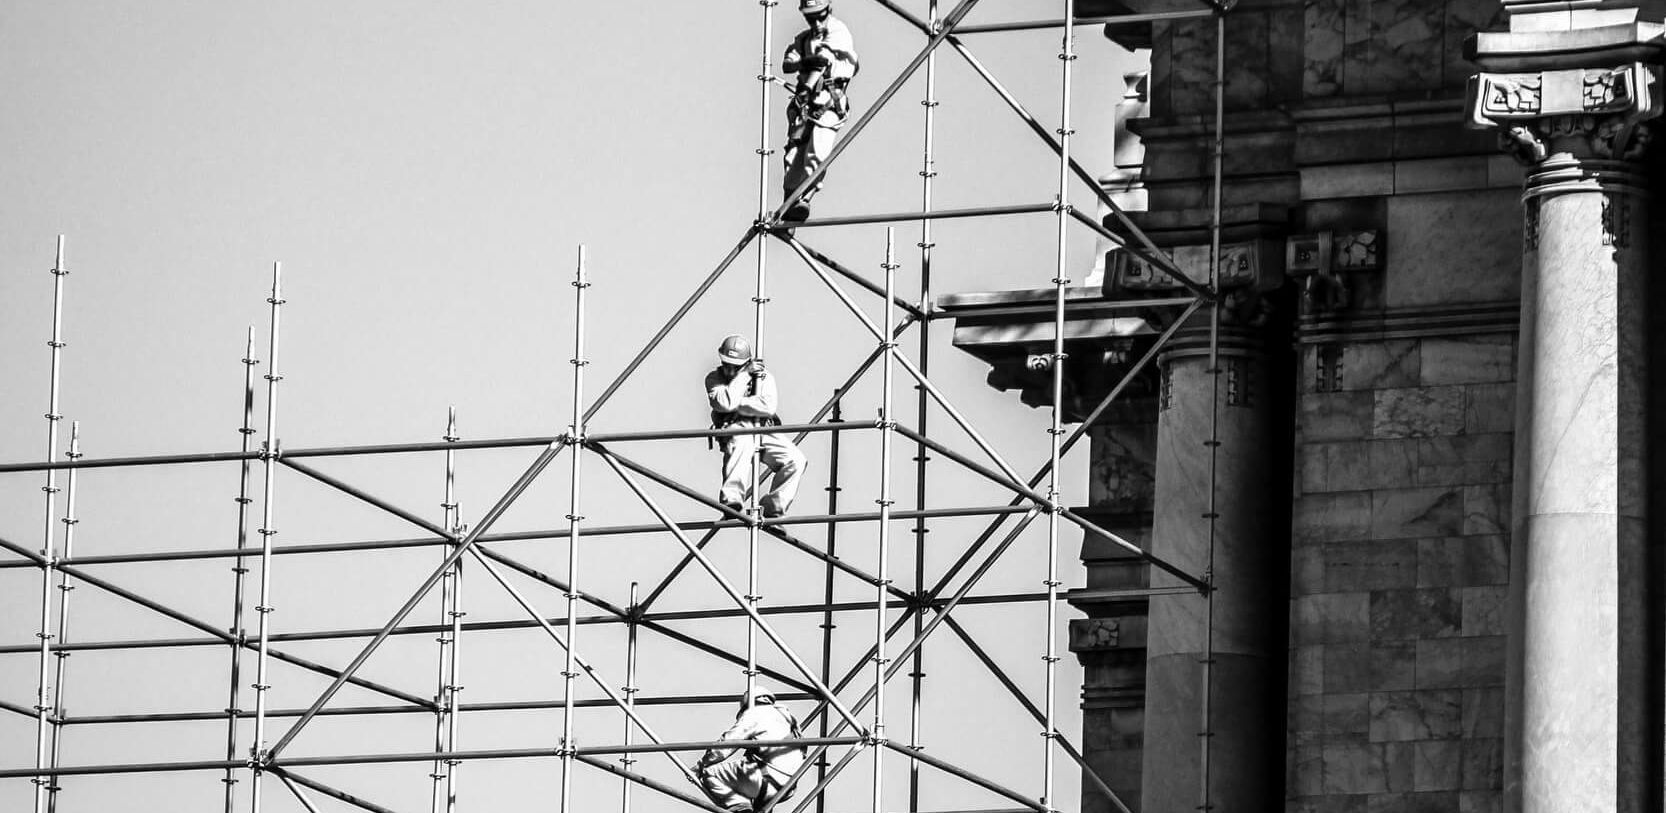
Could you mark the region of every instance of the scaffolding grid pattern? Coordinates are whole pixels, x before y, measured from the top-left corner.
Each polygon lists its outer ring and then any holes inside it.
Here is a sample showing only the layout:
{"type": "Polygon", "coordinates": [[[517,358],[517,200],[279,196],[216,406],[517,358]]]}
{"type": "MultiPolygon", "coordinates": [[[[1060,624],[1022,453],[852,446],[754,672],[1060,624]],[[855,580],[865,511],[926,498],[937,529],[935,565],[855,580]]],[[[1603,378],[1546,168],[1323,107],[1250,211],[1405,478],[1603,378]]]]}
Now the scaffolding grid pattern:
{"type": "MultiPolygon", "coordinates": [[[[1057,755],[1070,758],[1090,786],[1124,813],[1130,810],[1055,723],[1060,523],[1101,536],[1186,585],[1143,592],[1195,594],[1213,627],[1212,575],[1187,572],[1089,521],[1062,504],[1061,460],[1192,317],[1206,307],[1218,411],[1220,310],[1213,273],[1220,253],[1226,6],[1211,0],[1194,11],[1078,18],[1073,0],[1062,0],[1062,19],[963,26],[978,0],[959,0],[945,15],[933,0],[924,19],[889,0],[872,0],[926,38],[921,50],[851,125],[821,164],[773,210],[769,207],[770,109],[778,84],[771,59],[776,0],[762,0],[757,213],[734,247],[588,408],[585,402],[587,256],[581,245],[574,280],[571,422],[561,436],[463,441],[451,413],[441,442],[287,449],[279,443],[281,264],[272,267],[263,431],[255,429],[256,360],[252,327],[246,341],[239,451],[101,459],[82,456],[77,426],[60,461],[60,378],[66,261],[63,236],[55,256],[47,451],[44,461],[0,464],[0,471],[44,474],[45,522],[39,551],[2,538],[0,546],[17,557],[0,565],[40,570],[38,644],[0,648],[0,654],[36,654],[40,672],[31,709],[0,699],[0,710],[36,720],[35,766],[0,769],[0,778],[33,781],[36,813],[55,813],[64,777],[163,772],[216,772],[224,784],[224,813],[236,811],[239,782],[248,780],[248,810],[260,813],[268,774],[307,811],[319,811],[316,794],[368,811],[389,809],[305,774],[310,767],[427,762],[433,782],[431,813],[456,813],[463,765],[476,760],[544,758],[560,761],[560,811],[573,810],[572,777],[579,763],[621,778],[620,809],[629,813],[635,786],[699,809],[724,813],[704,797],[634,770],[637,755],[662,753],[689,782],[699,783],[682,756],[726,743],[666,741],[643,716],[643,707],[721,702],[727,695],[637,696],[637,634],[644,629],[742,668],[748,692],[763,675],[798,691],[782,698],[814,700],[815,735],[752,743],[811,749],[802,767],[758,808],[773,811],[804,784],[795,812],[827,810],[824,792],[863,751],[872,759],[872,813],[886,809],[881,793],[887,756],[907,762],[909,811],[920,811],[922,764],[981,788],[1030,811],[1054,812],[1057,755]],[[756,247],[753,345],[760,358],[765,347],[769,238],[786,245],[868,332],[875,348],[809,421],[795,426],[591,433],[591,420],[748,247],[756,247]],[[1217,36],[1210,280],[1192,281],[1145,235],[1072,154],[1071,91],[1077,26],[1213,17],[1217,36]],[[1049,462],[1027,478],[1014,469],[932,381],[929,348],[933,321],[933,223],[940,219],[1051,213],[1057,222],[1050,354],[1049,462]],[[1083,226],[1171,276],[1190,295],[1135,304],[1174,309],[1178,316],[1073,430],[1063,428],[1068,229],[1083,226]],[[78,557],[74,551],[76,473],[84,469],[206,463],[239,464],[237,547],[78,557]],[[946,43],[1058,157],[1057,195],[1052,202],[963,209],[933,209],[937,52],[946,43]],[[272,634],[272,564],[278,555],[391,549],[436,546],[445,554],[399,610],[378,629],[328,631],[311,637],[369,639],[345,667],[316,663],[279,649],[280,642],[308,640],[308,634],[272,634]],[[1019,791],[923,751],[924,642],[945,625],[1041,727],[1043,770],[1035,792],[1019,791]],[[628,442],[766,434],[832,434],[827,515],[765,518],[754,486],[739,510],[617,451],[628,442]],[[68,654],[105,649],[158,649],[224,645],[231,675],[223,712],[67,716],[62,691],[68,654]],[[887,103],[924,69],[920,211],[782,222],[887,103]],[[564,653],[560,699],[489,703],[459,702],[464,632],[537,627],[564,653]],[[422,529],[426,538],[282,547],[275,544],[279,474],[299,474],[422,529]],[[62,765],[60,736],[67,726],[223,719],[226,724],[224,757],[213,761],[62,765]],[[1044,28],[1061,29],[1059,127],[1049,132],[975,56],[962,36],[1044,28]],[[89,573],[87,565],[231,559],[234,590],[229,631],[89,573]],[[626,608],[580,589],[583,537],[666,532],[682,546],[685,558],[639,600],[636,581],[626,608]],[[952,614],[958,605],[1045,602],[1045,694],[1037,705],[952,614]],[[446,478],[439,524],[311,466],[308,459],[442,451],[446,478]],[[433,715],[432,748],[423,751],[293,757],[284,751],[318,715],[372,715],[416,711],[433,715]],[[896,291],[896,227],[888,228],[879,284],[799,240],[797,229],[916,222],[920,286],[914,303],[896,291]],[[71,596],[82,584],[205,632],[207,639],[71,642],[71,596]],[[462,523],[455,491],[455,455],[463,450],[537,448],[536,458],[471,527],[462,523]],[[557,747],[462,750],[458,737],[467,711],[561,709],[562,731],[557,747]],[[417,696],[360,676],[360,668],[391,635],[414,630],[437,634],[438,665],[432,698],[417,696]],[[759,605],[759,545],[768,536],[823,563],[823,601],[779,608],[759,605]],[[494,525],[563,452],[570,466],[566,531],[491,533],[494,525]],[[975,596],[971,591],[1027,527],[1046,517],[1043,593],[975,596]],[[587,525],[581,502],[582,460],[598,458],[657,520],[649,525],[587,525]],[[880,451],[876,512],[840,511],[840,436],[857,430],[878,432],[880,451]],[[1012,493],[1005,507],[934,509],[926,493],[931,460],[949,461],[1012,493]],[[926,538],[932,518],[984,516],[991,521],[933,584],[926,584],[926,538]],[[628,635],[623,689],[615,690],[579,652],[579,626],[594,623],[624,624],[628,635]],[[654,604],[691,565],[711,576],[734,606],[709,611],[650,612],[654,604]],[[270,663],[276,659],[328,677],[332,683],[305,709],[269,709],[270,663]],[[526,618],[465,623],[462,597],[465,562],[515,600],[526,618]],[[873,643],[839,680],[832,680],[834,612],[872,611],[873,643]],[[747,618],[744,658],[666,625],[667,620],[747,618]],[[500,541],[566,538],[566,572],[557,578],[489,546],[500,541]],[[619,745],[579,746],[572,732],[577,708],[616,708],[624,717],[619,745]],[[877,569],[872,574],[838,557],[835,530],[840,524],[876,523],[877,569]],[[747,582],[737,587],[703,550],[726,529],[747,531],[747,582]],[[792,648],[766,615],[820,615],[821,651],[814,664],[792,648]],[[878,419],[845,422],[841,399],[877,365],[882,380],[878,419]],[[916,486],[912,510],[896,509],[890,450],[901,441],[915,446],[916,486]],[[911,520],[914,579],[906,590],[890,579],[891,525],[911,520]],[[906,741],[886,736],[886,686],[906,668],[909,707],[906,741]],[[511,570],[558,591],[566,609],[561,630],[504,573],[511,570]],[[933,405],[980,448],[990,466],[931,438],[927,421],[933,405]],[[646,480],[719,515],[718,521],[677,521],[644,487],[646,480]],[[1083,182],[1119,225],[1113,230],[1068,202],[1072,182],[1083,182]],[[914,427],[897,421],[894,387],[899,367],[917,389],[914,427]],[[834,602],[837,573],[872,586],[870,602],[834,602]],[[399,705],[331,706],[348,684],[377,693],[399,705]],[[883,325],[868,317],[839,278],[882,298],[883,325]],[[432,626],[407,626],[407,619],[436,587],[441,615],[432,626]],[[758,663],[759,633],[793,666],[789,674],[758,663]],[[252,640],[245,624],[250,560],[259,563],[252,640]],[[256,463],[262,475],[256,545],[249,535],[256,463]],[[797,525],[826,526],[822,549],[791,533],[797,525]],[[585,678],[603,691],[606,700],[580,700],[574,686],[585,678]],[[854,704],[840,697],[867,671],[872,681],[854,704]],[[295,719],[269,747],[268,725],[281,717],[295,719]],[[912,360],[900,347],[911,328],[919,341],[912,360]],[[247,651],[255,657],[253,682],[244,687],[247,651]],[[253,722],[252,742],[238,741],[242,720],[253,722]],[[253,689],[254,709],[242,710],[243,688],[253,689]],[[889,641],[907,627],[906,645],[894,650],[889,641]]],[[[1210,810],[1210,655],[1202,657],[1199,810],[1210,810]]],[[[1216,428],[1211,429],[1209,561],[1214,553],[1216,428]]],[[[753,456],[751,483],[765,473],[753,456]]]]}

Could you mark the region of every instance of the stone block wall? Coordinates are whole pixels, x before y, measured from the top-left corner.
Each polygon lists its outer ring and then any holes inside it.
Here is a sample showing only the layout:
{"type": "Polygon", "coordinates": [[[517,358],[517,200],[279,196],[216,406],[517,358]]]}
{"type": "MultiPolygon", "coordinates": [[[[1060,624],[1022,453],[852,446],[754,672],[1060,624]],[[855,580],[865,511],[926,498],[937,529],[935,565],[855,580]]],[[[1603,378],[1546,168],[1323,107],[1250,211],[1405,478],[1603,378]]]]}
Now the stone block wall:
{"type": "Polygon", "coordinates": [[[1501,810],[1505,657],[1504,614],[1508,576],[1515,339],[1508,327],[1452,336],[1409,330],[1404,338],[1351,338],[1345,331],[1319,339],[1304,337],[1297,435],[1292,560],[1287,782],[1287,813],[1375,813],[1380,810],[1490,813],[1501,810]]]}

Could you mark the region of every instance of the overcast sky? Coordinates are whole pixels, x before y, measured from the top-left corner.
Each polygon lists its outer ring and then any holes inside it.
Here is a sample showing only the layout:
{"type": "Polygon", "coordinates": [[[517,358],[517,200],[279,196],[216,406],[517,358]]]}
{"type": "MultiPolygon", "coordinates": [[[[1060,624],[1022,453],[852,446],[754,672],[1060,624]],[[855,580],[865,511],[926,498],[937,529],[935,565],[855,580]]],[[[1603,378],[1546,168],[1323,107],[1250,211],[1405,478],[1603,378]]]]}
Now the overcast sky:
{"type": "MultiPolygon", "coordinates": [[[[254,326],[260,374],[269,371],[266,300],[274,261],[285,268],[278,433],[284,447],[437,440],[454,405],[466,439],[560,434],[570,416],[575,247],[590,247],[587,395],[598,393],[747,230],[757,195],[759,5],[741,0],[636,3],[220,2],[0,4],[0,460],[44,458],[54,241],[68,235],[61,412],[79,423],[88,457],[235,449],[240,439],[244,336],[254,326]]],[[[77,555],[233,546],[236,538],[237,466],[88,472],[77,479],[77,555]]],[[[1056,191],[1056,160],[955,55],[945,50],[939,71],[938,207],[1049,202],[1056,191]]],[[[1038,729],[945,631],[928,654],[923,730],[930,749],[1034,795],[1041,779],[1038,729]]],[[[769,245],[766,357],[782,383],[785,419],[807,419],[874,343],[783,245],[769,245]]],[[[597,417],[591,431],[704,426],[700,380],[723,333],[750,333],[756,254],[750,249],[597,417]]],[[[282,558],[274,569],[274,632],[381,626],[436,564],[437,550],[282,558]]],[[[209,648],[86,652],[70,657],[64,689],[69,715],[224,709],[228,654],[209,648]]],[[[922,84],[916,77],[832,169],[817,215],[918,209],[922,84]]],[[[1053,275],[1053,220],[1040,216],[940,224],[933,293],[1045,286],[1053,275]]],[[[987,366],[950,346],[948,325],[935,327],[932,378],[1023,473],[1045,462],[1047,415],[983,385],[987,366]]],[[[559,651],[535,632],[471,634],[465,642],[465,702],[560,696],[559,651]]],[[[420,531],[287,473],[273,505],[278,544],[407,537],[420,531]]],[[[222,722],[69,728],[65,764],[219,759],[225,746],[222,722]]],[[[218,773],[66,778],[59,811],[218,810],[218,773]]],[[[1135,61],[1092,28],[1080,28],[1075,101],[1078,152],[1092,170],[1109,171],[1111,110],[1135,61]]],[[[225,560],[98,568],[113,581],[229,628],[232,578],[225,560]]],[[[971,37],[972,48],[1050,129],[1058,123],[1057,33],[971,37]]],[[[875,3],[839,0],[863,59],[851,96],[859,113],[918,51],[923,39],[875,3]]],[[[681,550],[662,535],[596,538],[583,548],[583,587],[625,605],[632,580],[655,584],[681,550]]],[[[549,760],[464,765],[461,810],[548,810],[559,768],[549,760]]],[[[427,749],[433,722],[423,715],[386,715],[361,723],[322,718],[295,741],[294,755],[427,749]]],[[[1033,605],[966,611],[963,619],[1033,698],[1041,698],[1041,608],[1033,605]]],[[[321,468],[437,520],[442,460],[428,455],[331,462],[321,468]]],[[[84,587],[73,592],[71,641],[203,637],[201,633],[84,587]]],[[[731,693],[744,684],[735,667],[644,637],[642,694],[731,693]]],[[[314,770],[315,777],[402,811],[427,809],[428,765],[314,770]]],[[[524,450],[461,455],[458,484],[465,522],[475,520],[531,459],[524,450]]],[[[38,550],[45,522],[41,475],[0,475],[0,538],[38,550]]],[[[553,746],[558,714],[470,715],[461,739],[465,748],[553,746]]],[[[422,697],[434,692],[433,639],[399,635],[363,673],[422,697]]],[[[34,645],[40,572],[0,568],[0,645],[34,645]]],[[[820,602],[822,572],[801,554],[766,546],[765,605],[820,602]]],[[[563,526],[569,465],[564,457],[499,524],[499,531],[563,526]]],[[[803,231],[806,241],[877,280],[885,242],[883,226],[803,231]]],[[[596,457],[585,459],[585,515],[600,525],[651,521],[596,457]]],[[[872,435],[847,437],[841,459],[845,510],[873,510],[879,464],[872,435]]],[[[1045,535],[1031,530],[977,592],[1035,591],[1045,573],[1045,535]]],[[[715,493],[717,454],[692,440],[628,452],[715,493]]],[[[1004,504],[1007,496],[962,472],[943,470],[930,481],[933,507],[1004,504]]],[[[723,728],[731,706],[650,713],[668,739],[705,739],[723,728]]],[[[623,681],[623,631],[587,625],[578,647],[616,687],[623,681]]],[[[273,666],[272,708],[306,707],[327,681],[281,663],[273,666]]],[[[33,766],[34,722],[0,711],[0,768],[33,766]]],[[[934,524],[926,572],[935,578],[983,524],[964,519],[934,524]]],[[[0,701],[34,704],[36,658],[0,653],[0,701]]],[[[465,598],[471,621],[521,616],[484,573],[471,573],[465,598]]],[[[928,771],[924,807],[1004,805],[994,797],[928,771]]],[[[668,611],[728,605],[705,574],[690,572],[659,605],[668,611]]],[[[824,512],[830,451],[817,437],[797,513],[824,512]]],[[[1080,669],[1066,652],[1057,683],[1062,731],[1078,736],[1080,669]]],[[[871,614],[840,618],[835,675],[871,642],[871,614]]],[[[918,225],[898,225],[899,287],[919,297],[918,225]]],[[[588,768],[576,778],[580,810],[618,804],[618,781],[588,768]]],[[[1051,0],[1006,0],[972,14],[972,21],[1060,16],[1051,0]]],[[[502,548],[557,575],[565,571],[565,543],[549,540],[502,548]]],[[[873,569],[876,536],[870,524],[840,530],[842,556],[873,569]]],[[[361,640],[286,644],[310,659],[345,665],[363,644],[361,640]]],[[[913,536],[903,522],[892,531],[894,577],[912,586],[913,536]]],[[[819,615],[778,622],[802,653],[819,653],[819,615]]],[[[618,742],[617,713],[582,718],[581,744],[618,742]]],[[[843,810],[866,802],[866,757],[833,792],[843,810]]],[[[870,420],[880,402],[874,376],[845,401],[846,418],[870,420]]],[[[912,447],[899,444],[894,459],[899,505],[913,507],[912,447]]],[[[744,534],[712,546],[729,577],[744,582],[744,534]]],[[[907,738],[907,683],[888,692],[890,737],[907,738]]],[[[1078,280],[1093,265],[1091,234],[1073,229],[1069,261],[1078,280]]],[[[744,628],[732,621],[679,626],[738,648],[744,628]]],[[[564,611],[559,592],[527,580],[516,582],[548,616],[564,611]]],[[[1060,533],[1066,585],[1080,586],[1077,531],[1060,533]]],[[[28,809],[32,786],[0,779],[0,810],[28,809]]],[[[769,50],[777,57],[801,18],[783,2],[769,50]]],[[[906,764],[887,762],[887,803],[906,805],[906,764]]],[[[967,452],[974,447],[935,410],[930,431],[967,452]]],[[[1060,767],[1058,806],[1075,807],[1077,774],[1060,767]]],[[[708,511],[661,491],[675,517],[704,518],[708,511]]],[[[1086,457],[1075,457],[1066,494],[1081,502],[1086,457]]],[[[336,705],[385,705],[388,699],[350,688],[336,705]]],[[[783,97],[770,101],[770,146],[779,148],[783,97]]],[[[912,387],[898,386],[899,415],[915,424],[912,387]]],[[[266,811],[302,810],[275,784],[266,811]]],[[[679,809],[639,790],[637,810],[679,809]]],[[[871,596],[861,584],[840,582],[842,601],[871,596]]],[[[438,609],[427,601],[411,623],[431,623],[438,609]]],[[[769,196],[779,201],[779,168],[771,161],[769,196]]],[[[674,780],[663,759],[638,768],[674,780]]],[[[884,319],[875,297],[860,298],[872,319],[884,319]]]]}

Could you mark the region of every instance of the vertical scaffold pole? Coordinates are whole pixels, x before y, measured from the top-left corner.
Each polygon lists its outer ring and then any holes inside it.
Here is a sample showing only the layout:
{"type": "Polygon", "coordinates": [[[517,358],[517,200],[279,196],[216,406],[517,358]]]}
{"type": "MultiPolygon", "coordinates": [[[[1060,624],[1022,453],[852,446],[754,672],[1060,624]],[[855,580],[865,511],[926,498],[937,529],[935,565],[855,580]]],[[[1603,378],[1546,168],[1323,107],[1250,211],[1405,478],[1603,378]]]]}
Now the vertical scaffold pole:
{"type": "Polygon", "coordinates": [[[1057,213],[1056,273],[1052,281],[1055,289],[1053,350],[1051,354],[1052,396],[1048,498],[1052,505],[1048,512],[1046,577],[1044,581],[1047,597],[1045,612],[1044,699],[1044,744],[1042,805],[1056,811],[1054,791],[1055,745],[1059,737],[1056,728],[1056,673],[1058,660],[1056,638],[1058,590],[1059,507],[1062,503],[1060,487],[1064,406],[1063,385],[1066,356],[1064,343],[1065,309],[1068,263],[1067,229],[1070,218],[1069,183],[1071,175],[1070,150],[1072,134],[1071,101],[1074,54],[1074,0],[1063,0],[1064,21],[1060,54],[1061,68],[1060,125],[1058,130],[1060,149],[1057,213]]]}
{"type": "Polygon", "coordinates": [[[878,556],[876,573],[874,678],[873,757],[872,813],[881,813],[883,792],[883,755],[886,749],[879,746],[885,741],[885,674],[887,666],[886,641],[888,590],[891,583],[888,574],[891,506],[891,447],[895,423],[892,409],[894,372],[896,348],[893,292],[897,265],[894,260],[894,228],[887,228],[884,268],[884,290],[885,358],[882,370],[881,408],[879,414],[880,446],[879,497],[876,501],[879,515],[878,556]]]}
{"type": "MultiPolygon", "coordinates": [[[[770,94],[773,78],[772,46],[773,12],[778,0],[758,0],[762,10],[762,33],[759,84],[760,107],[759,120],[757,220],[760,224],[771,212],[768,206],[769,157],[774,153],[769,148],[770,94]]],[[[759,239],[757,243],[757,261],[755,278],[753,351],[755,360],[763,360],[766,329],[767,240],[759,239]]],[[[748,583],[745,600],[755,610],[759,600],[758,525],[754,522],[748,526],[748,583]]],[[[750,468],[750,489],[746,504],[747,513],[755,520],[758,515],[761,438],[753,438],[750,468]]],[[[757,625],[748,616],[746,632],[746,650],[745,689],[749,696],[754,687],[758,671],[756,659],[757,625]]]]}
{"type": "MultiPolygon", "coordinates": [[[[639,583],[632,580],[630,592],[629,617],[627,623],[627,640],[625,674],[625,683],[623,690],[625,712],[623,723],[623,742],[628,748],[633,742],[634,727],[630,717],[635,707],[637,658],[638,652],[638,620],[640,612],[638,597],[639,583]]],[[[621,812],[626,813],[630,812],[633,781],[624,776],[621,780],[621,812]]],[[[628,773],[636,761],[630,752],[621,753],[619,761],[624,771],[628,773]]]]}
{"type": "MultiPolygon", "coordinates": [[[[936,99],[936,54],[934,50],[928,57],[924,69],[922,166],[920,171],[922,212],[932,212],[935,176],[934,139],[936,99]]],[[[929,216],[920,221],[920,296],[918,307],[927,317],[919,321],[917,357],[922,376],[929,378],[931,374],[930,355],[932,297],[933,221],[929,216]]],[[[922,712],[925,646],[920,646],[913,653],[909,676],[911,681],[909,747],[915,751],[923,750],[922,712]]],[[[918,596],[925,593],[925,567],[927,520],[922,516],[915,520],[914,580],[913,593],[918,596]]],[[[915,444],[915,508],[923,512],[927,507],[929,450],[922,444],[915,444]]],[[[909,812],[914,813],[920,809],[920,761],[909,759],[909,812]]],[[[916,384],[917,409],[916,430],[929,437],[928,427],[930,398],[923,386],[916,384]]],[[[929,35],[934,36],[941,25],[937,0],[930,0],[928,7],[929,35]]],[[[912,623],[913,636],[917,639],[923,630],[924,613],[915,612],[912,623]]]]}
{"type": "MultiPolygon", "coordinates": [[[[461,558],[441,576],[440,630],[436,639],[438,645],[434,747],[437,755],[449,752],[450,733],[456,723],[453,714],[455,686],[453,681],[456,671],[456,639],[454,623],[458,617],[457,592],[461,558]]],[[[432,813],[445,813],[452,807],[451,784],[455,767],[452,760],[436,757],[431,775],[433,782],[431,806],[432,813]]],[[[457,527],[455,489],[455,451],[448,448],[445,453],[442,507],[444,528],[452,532],[457,527]]],[[[458,441],[455,406],[448,408],[448,418],[443,438],[448,444],[458,441]]],[[[441,559],[450,558],[447,552],[441,559]]]]}
{"type": "MultiPolygon", "coordinates": [[[[60,647],[55,650],[54,701],[53,717],[60,722],[52,727],[49,762],[54,770],[59,766],[63,733],[66,661],[72,654],[61,647],[68,641],[71,594],[75,587],[69,575],[60,570],[58,574],[58,615],[56,640],[60,647]]],[[[72,468],[67,475],[63,524],[63,558],[73,559],[76,526],[79,521],[76,515],[77,470],[72,468]]],[[[81,459],[79,421],[71,423],[71,437],[66,457],[72,461],[81,459]]],[[[48,813],[56,813],[60,782],[58,777],[52,777],[48,799],[48,813]]]]}
{"type": "MultiPolygon", "coordinates": [[[[837,553],[837,523],[829,522],[827,526],[827,548],[828,560],[824,567],[824,611],[821,625],[822,639],[820,679],[823,685],[831,685],[831,667],[833,632],[836,628],[833,611],[835,569],[832,562],[837,553]]],[[[839,475],[841,432],[836,430],[830,433],[828,501],[828,516],[838,515],[839,475]]],[[[825,780],[828,767],[827,750],[823,749],[817,759],[817,774],[818,786],[825,780]]],[[[842,398],[836,390],[829,421],[835,424],[842,424],[842,398]]],[[[830,715],[819,715],[819,737],[828,737],[830,715]]],[[[825,794],[816,794],[817,813],[825,813],[826,805],[825,794]]]]}
{"type": "MultiPolygon", "coordinates": [[[[48,765],[51,731],[58,723],[52,713],[55,707],[54,688],[49,682],[53,657],[52,584],[57,562],[55,527],[58,523],[57,496],[59,492],[55,469],[48,469],[43,489],[45,500],[40,601],[38,685],[35,709],[37,713],[37,740],[36,769],[45,769],[48,765]]],[[[48,423],[47,458],[48,463],[56,461],[61,416],[59,409],[61,376],[62,326],[64,278],[68,273],[65,261],[65,237],[59,234],[54,265],[52,336],[49,342],[50,358],[49,406],[45,417],[48,423]]],[[[36,813],[45,813],[49,796],[57,782],[53,776],[37,775],[34,779],[36,813]]]]}
{"type": "MultiPolygon", "coordinates": [[[[239,467],[239,487],[237,499],[237,548],[240,553],[231,567],[234,578],[230,655],[225,758],[228,763],[236,759],[240,703],[242,652],[245,635],[244,608],[247,569],[245,557],[241,554],[248,546],[248,512],[252,499],[249,495],[252,464],[248,457],[256,431],[252,426],[254,406],[254,368],[259,362],[253,357],[254,328],[249,326],[246,333],[245,349],[241,362],[244,368],[242,421],[240,428],[240,449],[244,456],[239,467]]],[[[221,781],[224,785],[224,813],[234,813],[236,770],[228,766],[221,781]]]]}
{"type": "Polygon", "coordinates": [[[262,779],[266,761],[265,730],[268,691],[269,641],[272,612],[271,595],[273,557],[273,538],[277,533],[275,526],[275,483],[281,450],[277,432],[280,382],[279,347],[282,306],[285,302],[281,293],[281,263],[274,262],[272,278],[268,359],[265,439],[262,446],[263,483],[262,518],[258,532],[261,537],[261,573],[258,590],[257,619],[257,657],[256,678],[252,686],[255,691],[255,710],[253,736],[250,749],[251,787],[251,813],[261,813],[262,779]]]}
{"type": "Polygon", "coordinates": [[[563,672],[563,718],[561,744],[561,765],[560,812],[565,813],[570,810],[573,751],[576,746],[573,738],[574,718],[574,680],[579,674],[575,663],[577,620],[577,603],[579,598],[578,561],[583,517],[580,510],[582,452],[586,429],[583,414],[583,395],[584,369],[585,293],[590,284],[587,279],[585,246],[580,244],[575,278],[572,284],[575,289],[575,318],[572,365],[573,369],[572,418],[569,429],[572,444],[569,501],[569,546],[567,567],[565,664],[563,672]]]}
{"type": "MultiPolygon", "coordinates": [[[[1218,525],[1218,511],[1216,482],[1220,439],[1219,431],[1220,391],[1222,373],[1219,350],[1221,298],[1217,295],[1211,305],[1210,314],[1209,369],[1211,377],[1211,407],[1209,473],[1207,564],[1204,575],[1211,588],[1202,596],[1205,603],[1205,631],[1204,652],[1201,666],[1202,700],[1200,707],[1200,782],[1198,810],[1208,813],[1212,808],[1211,769],[1213,736],[1212,727],[1212,694],[1214,657],[1213,640],[1214,608],[1213,571],[1218,525]]],[[[1219,286],[1218,274],[1221,245],[1224,156],[1225,19],[1223,13],[1215,15],[1217,43],[1215,71],[1215,121],[1212,145],[1213,173],[1213,206],[1211,229],[1209,289],[1218,294],[1219,286]]]]}

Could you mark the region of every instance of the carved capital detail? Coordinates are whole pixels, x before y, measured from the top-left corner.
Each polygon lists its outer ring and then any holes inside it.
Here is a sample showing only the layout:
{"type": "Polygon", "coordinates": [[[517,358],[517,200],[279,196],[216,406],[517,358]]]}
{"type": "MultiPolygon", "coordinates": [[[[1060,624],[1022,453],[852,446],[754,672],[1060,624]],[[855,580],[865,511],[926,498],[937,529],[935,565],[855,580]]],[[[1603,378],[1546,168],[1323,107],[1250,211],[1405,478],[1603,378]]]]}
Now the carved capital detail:
{"type": "Polygon", "coordinates": [[[1611,68],[1577,68],[1525,73],[1481,73],[1470,77],[1467,124],[1476,129],[1498,128],[1501,147],[1526,165],[1538,164],[1557,151],[1571,152],[1576,158],[1637,159],[1649,143],[1650,135],[1646,122],[1662,115],[1661,67],[1639,62],[1611,68]]]}
{"type": "Polygon", "coordinates": [[[1286,268],[1291,277],[1303,280],[1302,313],[1332,312],[1346,309],[1351,303],[1353,286],[1348,277],[1350,272],[1376,271],[1382,267],[1384,242],[1382,233],[1375,229],[1338,232],[1326,231],[1287,238],[1286,246],[1286,268]]]}

